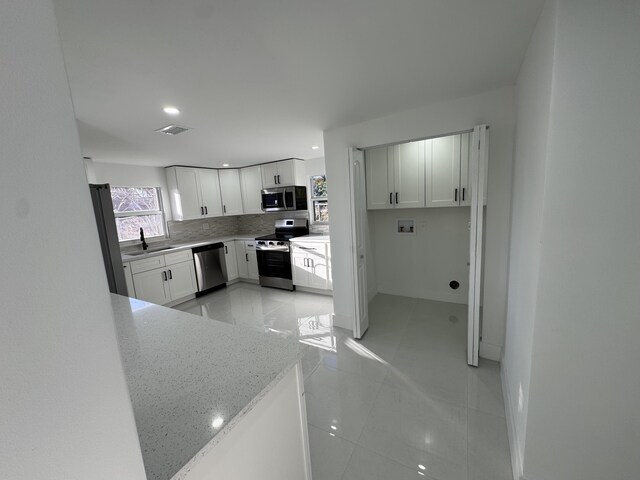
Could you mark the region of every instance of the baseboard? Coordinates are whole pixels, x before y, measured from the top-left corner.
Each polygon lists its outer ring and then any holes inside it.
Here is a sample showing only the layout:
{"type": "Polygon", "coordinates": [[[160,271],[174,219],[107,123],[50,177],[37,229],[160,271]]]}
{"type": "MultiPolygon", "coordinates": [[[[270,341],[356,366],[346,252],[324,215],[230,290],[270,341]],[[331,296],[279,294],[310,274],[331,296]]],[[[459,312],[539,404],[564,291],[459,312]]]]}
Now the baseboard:
{"type": "Polygon", "coordinates": [[[524,480],[523,473],[523,464],[518,443],[515,426],[516,424],[509,395],[508,383],[508,375],[504,362],[501,365],[501,379],[507,426],[507,431],[511,457],[513,480],[524,480]]]}
{"type": "Polygon", "coordinates": [[[479,356],[486,359],[495,361],[499,362],[501,361],[502,347],[500,346],[489,344],[480,340],[479,351],[479,356]]]}

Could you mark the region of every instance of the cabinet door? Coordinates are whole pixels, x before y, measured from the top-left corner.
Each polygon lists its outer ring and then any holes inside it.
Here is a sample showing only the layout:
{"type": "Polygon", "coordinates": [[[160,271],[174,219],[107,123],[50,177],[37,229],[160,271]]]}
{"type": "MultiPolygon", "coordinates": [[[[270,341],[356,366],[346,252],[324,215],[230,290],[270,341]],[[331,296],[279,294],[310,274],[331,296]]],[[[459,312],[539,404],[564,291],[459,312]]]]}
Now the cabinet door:
{"type": "Polygon", "coordinates": [[[263,188],[270,188],[278,186],[278,162],[261,165],[262,173],[262,180],[263,188]]]}
{"type": "Polygon", "coordinates": [[[258,266],[257,259],[257,255],[255,247],[255,241],[245,241],[245,257],[247,261],[248,278],[258,280],[259,278],[258,266]]]}
{"type": "Polygon", "coordinates": [[[384,209],[393,208],[393,200],[392,196],[393,184],[393,177],[389,177],[390,152],[392,154],[392,147],[380,147],[371,149],[365,151],[365,162],[367,205],[367,209],[384,209]]]}
{"type": "Polygon", "coordinates": [[[248,278],[248,258],[245,253],[245,246],[244,241],[235,241],[235,246],[237,263],[238,273],[239,278],[248,278]]]}
{"type": "Polygon", "coordinates": [[[262,177],[261,166],[257,166],[240,169],[241,188],[244,213],[249,214],[264,213],[262,209],[262,204],[261,189],[263,188],[262,183],[262,177]]]}
{"type": "Polygon", "coordinates": [[[227,273],[227,281],[233,281],[239,277],[238,266],[238,260],[237,262],[235,243],[233,240],[228,242],[224,242],[225,258],[225,262],[227,273]]]}
{"type": "Polygon", "coordinates": [[[134,285],[133,282],[133,277],[131,271],[130,263],[124,263],[123,268],[126,284],[128,295],[130,297],[136,298],[134,285]]]}
{"type": "Polygon", "coordinates": [[[198,173],[201,190],[202,205],[205,209],[205,213],[204,217],[211,217],[222,216],[223,212],[220,191],[220,187],[218,171],[213,169],[198,169],[198,173]]]}
{"type": "Polygon", "coordinates": [[[307,262],[307,266],[309,270],[309,286],[314,288],[323,289],[328,289],[328,273],[329,273],[326,254],[326,245],[322,244],[306,244],[300,246],[307,249],[308,258],[307,262]]]}
{"type": "Polygon", "coordinates": [[[426,207],[444,207],[455,206],[459,205],[460,167],[460,135],[454,135],[425,141],[425,154],[427,170],[427,185],[426,194],[427,198],[426,207]]]}
{"type": "Polygon", "coordinates": [[[394,160],[394,168],[393,172],[394,186],[394,197],[393,199],[395,208],[421,208],[425,207],[425,173],[424,150],[424,141],[416,141],[393,146],[394,160]]]}
{"type": "Polygon", "coordinates": [[[288,186],[295,185],[296,183],[295,167],[294,160],[285,160],[283,161],[277,162],[278,171],[277,176],[278,184],[282,186],[288,186]]]}
{"type": "Polygon", "coordinates": [[[470,158],[470,133],[461,134],[460,145],[460,179],[459,204],[462,206],[471,206],[471,187],[469,175],[470,170],[469,166],[470,158]]]}
{"type": "Polygon", "coordinates": [[[165,274],[166,270],[163,268],[138,273],[133,275],[133,281],[136,294],[136,298],[152,303],[160,305],[164,305],[170,301],[170,294],[168,284],[168,277],[165,281],[165,274]]]}
{"type": "Polygon", "coordinates": [[[309,277],[309,271],[307,264],[308,257],[306,253],[295,248],[294,249],[291,255],[293,285],[308,287],[310,286],[309,277]]]}
{"type": "Polygon", "coordinates": [[[197,286],[193,261],[187,261],[167,267],[167,273],[169,280],[170,299],[175,300],[192,294],[197,291],[197,286]]]}
{"type": "Polygon", "coordinates": [[[240,185],[240,173],[238,169],[225,169],[218,172],[219,176],[221,195],[223,207],[223,215],[241,215],[245,212],[243,210],[242,197],[240,185]]]}
{"type": "Polygon", "coordinates": [[[187,220],[191,219],[202,218],[203,214],[201,209],[202,205],[200,194],[200,184],[198,178],[197,169],[191,168],[176,167],[175,172],[176,178],[177,194],[174,198],[176,207],[173,213],[177,220],[187,220]]]}

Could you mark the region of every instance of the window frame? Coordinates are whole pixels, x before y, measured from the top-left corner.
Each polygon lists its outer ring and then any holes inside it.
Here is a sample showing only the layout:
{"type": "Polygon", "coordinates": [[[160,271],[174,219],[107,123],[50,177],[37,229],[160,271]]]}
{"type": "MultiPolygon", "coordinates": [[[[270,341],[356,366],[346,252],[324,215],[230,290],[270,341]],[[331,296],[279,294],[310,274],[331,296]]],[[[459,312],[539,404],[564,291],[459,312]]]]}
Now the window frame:
{"type": "Polygon", "coordinates": [[[314,178],[323,177],[326,185],[326,174],[322,174],[318,175],[310,175],[309,179],[310,185],[310,217],[312,221],[311,223],[317,225],[329,225],[329,221],[316,220],[315,215],[315,202],[318,201],[326,202],[327,208],[328,210],[329,208],[328,193],[323,196],[313,196],[314,187],[314,178]]]}
{"type": "MultiPolygon", "coordinates": [[[[158,186],[118,185],[113,185],[109,188],[122,188],[126,189],[133,188],[155,189],[157,196],[159,210],[149,210],[126,212],[116,212],[114,209],[114,218],[119,218],[136,217],[152,215],[161,215],[163,230],[163,235],[149,236],[145,235],[145,240],[152,242],[166,240],[168,237],[167,233],[168,229],[167,227],[162,194],[162,188],[158,186]]],[[[140,239],[121,240],[119,243],[122,246],[136,245],[140,243],[140,239]]],[[[117,229],[117,221],[116,223],[116,231],[117,229]]]]}

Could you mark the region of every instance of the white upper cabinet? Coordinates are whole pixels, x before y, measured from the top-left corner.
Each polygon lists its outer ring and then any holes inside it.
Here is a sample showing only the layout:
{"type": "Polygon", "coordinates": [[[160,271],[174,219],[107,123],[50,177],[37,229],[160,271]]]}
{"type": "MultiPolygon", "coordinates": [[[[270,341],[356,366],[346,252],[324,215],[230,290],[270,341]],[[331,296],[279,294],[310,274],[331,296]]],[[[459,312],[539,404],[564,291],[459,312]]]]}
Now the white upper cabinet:
{"type": "Polygon", "coordinates": [[[278,186],[278,161],[273,163],[264,164],[261,166],[262,172],[262,182],[263,188],[269,188],[278,186]]]}
{"type": "Polygon", "coordinates": [[[290,159],[262,165],[262,182],[263,188],[269,188],[281,186],[301,185],[306,187],[305,170],[304,161],[297,159],[290,159]]]}
{"type": "Polygon", "coordinates": [[[241,215],[244,213],[240,180],[240,171],[237,169],[226,169],[219,171],[220,188],[222,201],[223,215],[241,215]]]}
{"type": "Polygon", "coordinates": [[[465,133],[460,135],[460,191],[459,204],[462,206],[471,206],[471,196],[470,173],[469,165],[470,161],[470,150],[471,144],[470,139],[471,133],[465,133]]]}
{"type": "Polygon", "coordinates": [[[428,140],[424,142],[426,166],[426,207],[439,207],[458,206],[460,199],[460,135],[455,135],[428,140]]]}
{"type": "Polygon", "coordinates": [[[418,208],[425,207],[425,181],[424,142],[410,142],[390,147],[380,147],[372,149],[366,151],[365,160],[367,191],[367,209],[408,208],[418,208]]]}
{"type": "Polygon", "coordinates": [[[420,208],[425,206],[425,178],[424,141],[417,141],[396,145],[393,149],[394,154],[393,169],[394,191],[393,199],[395,208],[420,208]]]}
{"type": "Polygon", "coordinates": [[[166,169],[166,175],[174,220],[186,220],[219,216],[222,216],[222,204],[220,194],[220,186],[217,170],[182,167],[171,167],[166,169]]]}
{"type": "Polygon", "coordinates": [[[202,203],[205,210],[204,217],[211,217],[220,216],[223,214],[218,171],[213,169],[197,169],[198,174],[200,181],[202,203]]]}
{"type": "Polygon", "coordinates": [[[167,179],[170,191],[171,204],[173,213],[174,220],[185,220],[197,218],[201,218],[204,214],[200,197],[200,189],[198,179],[197,170],[193,168],[174,167],[167,169],[167,179]]]}
{"type": "Polygon", "coordinates": [[[253,214],[264,213],[262,210],[262,204],[261,189],[263,188],[262,183],[262,175],[261,166],[257,165],[240,169],[240,177],[242,200],[245,214],[253,214]]]}
{"type": "Polygon", "coordinates": [[[388,166],[394,164],[389,160],[393,155],[393,147],[380,147],[366,150],[365,155],[365,165],[367,196],[367,209],[382,209],[393,208],[393,168],[388,166]]]}

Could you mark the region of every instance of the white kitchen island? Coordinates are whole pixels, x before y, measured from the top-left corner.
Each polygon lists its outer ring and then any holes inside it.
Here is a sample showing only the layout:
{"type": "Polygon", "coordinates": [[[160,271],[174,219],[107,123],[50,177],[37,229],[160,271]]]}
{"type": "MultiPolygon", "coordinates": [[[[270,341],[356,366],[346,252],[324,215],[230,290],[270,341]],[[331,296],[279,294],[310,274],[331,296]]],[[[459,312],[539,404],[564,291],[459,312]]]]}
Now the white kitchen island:
{"type": "Polygon", "coordinates": [[[304,390],[299,362],[306,347],[294,340],[285,339],[117,295],[111,295],[121,352],[148,480],[185,480],[311,479],[304,390]]]}

